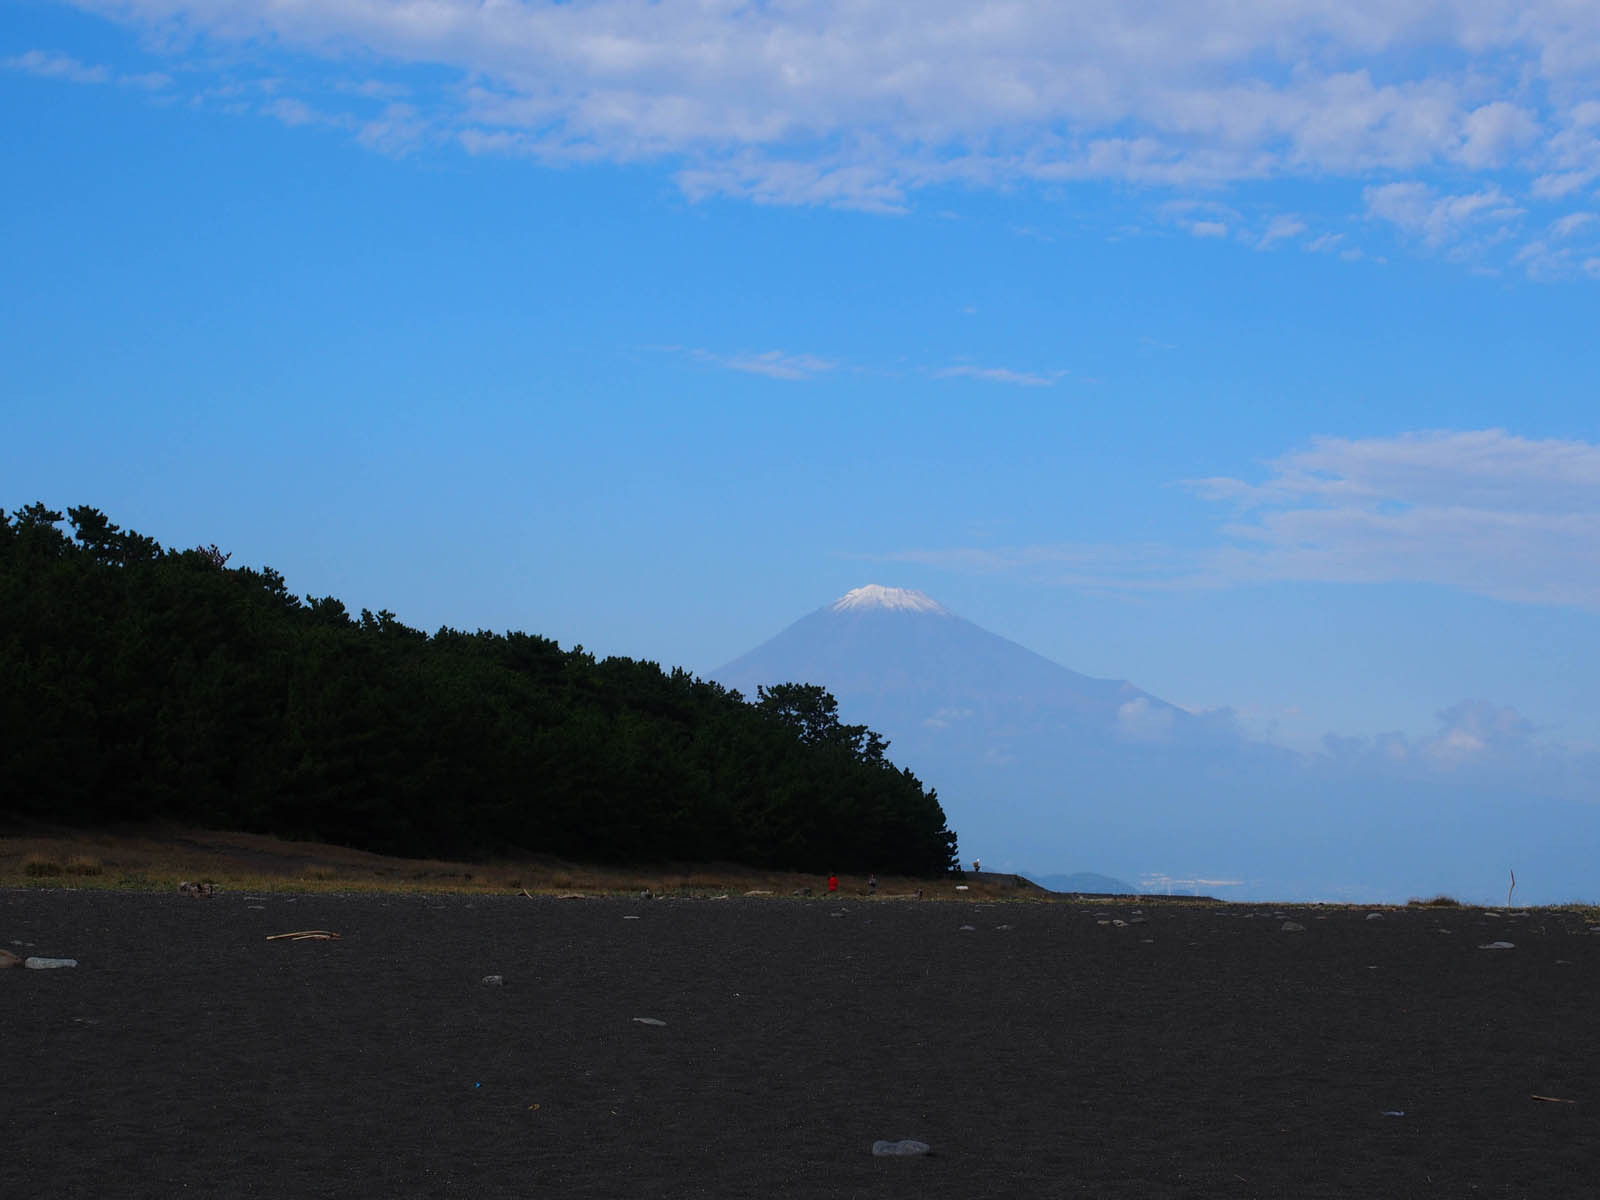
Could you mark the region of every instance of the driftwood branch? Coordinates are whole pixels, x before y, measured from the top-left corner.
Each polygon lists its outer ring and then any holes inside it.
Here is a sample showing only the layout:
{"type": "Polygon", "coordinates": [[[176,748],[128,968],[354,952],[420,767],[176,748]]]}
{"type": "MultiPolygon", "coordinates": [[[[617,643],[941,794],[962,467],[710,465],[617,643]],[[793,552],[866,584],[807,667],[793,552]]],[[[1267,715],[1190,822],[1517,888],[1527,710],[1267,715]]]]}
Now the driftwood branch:
{"type": "Polygon", "coordinates": [[[266,940],[289,940],[293,941],[308,940],[339,940],[341,935],[335,932],[323,930],[308,930],[291,932],[268,936],[266,940]]]}

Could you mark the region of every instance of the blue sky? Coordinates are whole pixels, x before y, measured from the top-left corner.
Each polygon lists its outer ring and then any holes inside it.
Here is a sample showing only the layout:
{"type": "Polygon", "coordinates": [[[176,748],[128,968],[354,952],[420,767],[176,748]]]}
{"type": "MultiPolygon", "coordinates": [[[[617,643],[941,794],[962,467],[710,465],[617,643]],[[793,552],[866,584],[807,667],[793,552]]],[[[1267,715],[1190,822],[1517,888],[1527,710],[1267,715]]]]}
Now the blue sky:
{"type": "Polygon", "coordinates": [[[925,590],[952,610],[1082,672],[1119,677],[1192,708],[1231,707],[1249,732],[1313,750],[1327,732],[1455,746],[1453,764],[1512,736],[1547,757],[1600,748],[1600,439],[1594,391],[1600,375],[1600,8],[1552,1],[1074,4],[591,2],[11,0],[0,23],[0,219],[7,267],[0,282],[0,505],[88,503],[169,545],[219,542],[241,563],[276,566],[297,590],[394,610],[411,625],[516,628],[706,673],[850,588],[870,581],[925,590]]]}

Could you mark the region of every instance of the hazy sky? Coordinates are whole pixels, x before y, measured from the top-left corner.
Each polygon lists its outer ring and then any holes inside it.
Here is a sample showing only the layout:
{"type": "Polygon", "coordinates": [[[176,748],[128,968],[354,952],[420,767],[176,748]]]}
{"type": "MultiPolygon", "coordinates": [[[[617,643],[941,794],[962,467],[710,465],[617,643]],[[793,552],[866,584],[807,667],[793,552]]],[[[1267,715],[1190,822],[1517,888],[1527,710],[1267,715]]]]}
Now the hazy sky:
{"type": "Polygon", "coordinates": [[[411,625],[526,629],[593,649],[710,671],[850,588],[870,581],[925,590],[955,612],[1083,672],[1120,677],[1187,707],[1234,706],[1247,728],[1305,747],[1327,733],[1491,740],[1459,715],[1553,747],[1600,747],[1600,5],[1569,0],[1138,0],[1126,3],[644,0],[7,0],[1,25],[0,505],[88,503],[169,545],[220,542],[237,563],[278,567],[296,590],[394,610],[411,625]]]}

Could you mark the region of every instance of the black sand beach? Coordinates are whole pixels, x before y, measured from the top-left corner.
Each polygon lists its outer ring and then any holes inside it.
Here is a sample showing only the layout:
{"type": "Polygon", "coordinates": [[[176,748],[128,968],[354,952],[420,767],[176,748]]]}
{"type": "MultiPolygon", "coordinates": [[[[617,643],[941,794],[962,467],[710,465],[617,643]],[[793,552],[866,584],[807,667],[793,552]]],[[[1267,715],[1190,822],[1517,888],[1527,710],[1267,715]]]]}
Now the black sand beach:
{"type": "Polygon", "coordinates": [[[1600,1044],[1596,1037],[1600,942],[1577,912],[1492,916],[1476,910],[1281,910],[1308,928],[1285,934],[1271,907],[1147,904],[1135,925],[1128,906],[800,900],[568,900],[483,897],[177,895],[0,890],[0,948],[80,960],[77,969],[0,971],[0,1191],[15,1197],[327,1196],[532,1197],[1220,1197],[1592,1197],[1600,1187],[1600,1044]],[[927,1141],[928,1158],[873,1158],[875,1139],[927,1141]],[[339,941],[268,942],[272,933],[334,929],[339,941]]]}

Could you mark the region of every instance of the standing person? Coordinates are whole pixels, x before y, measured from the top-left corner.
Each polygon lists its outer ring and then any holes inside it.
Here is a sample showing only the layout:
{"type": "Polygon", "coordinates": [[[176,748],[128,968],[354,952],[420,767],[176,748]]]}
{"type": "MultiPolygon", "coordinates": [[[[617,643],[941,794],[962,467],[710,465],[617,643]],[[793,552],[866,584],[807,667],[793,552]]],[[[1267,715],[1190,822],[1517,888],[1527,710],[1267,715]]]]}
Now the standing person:
{"type": "Polygon", "coordinates": [[[869,894],[875,894],[877,885],[877,882],[875,874],[869,875],[868,886],[869,894]]]}
{"type": "Polygon", "coordinates": [[[981,860],[977,859],[973,859],[973,867],[974,873],[981,873],[981,860]]]}
{"type": "Polygon", "coordinates": [[[828,881],[828,890],[830,894],[836,893],[838,889],[838,878],[836,874],[830,874],[828,881]]]}

